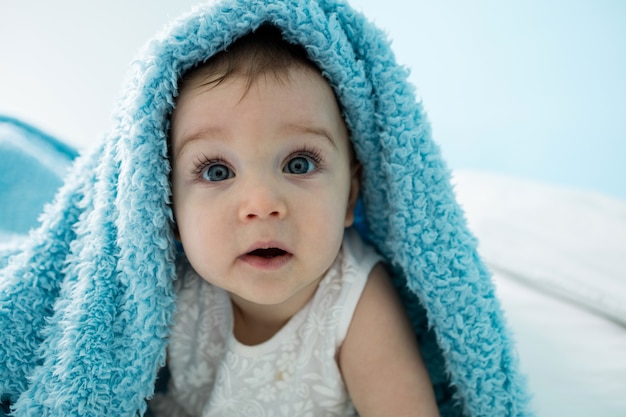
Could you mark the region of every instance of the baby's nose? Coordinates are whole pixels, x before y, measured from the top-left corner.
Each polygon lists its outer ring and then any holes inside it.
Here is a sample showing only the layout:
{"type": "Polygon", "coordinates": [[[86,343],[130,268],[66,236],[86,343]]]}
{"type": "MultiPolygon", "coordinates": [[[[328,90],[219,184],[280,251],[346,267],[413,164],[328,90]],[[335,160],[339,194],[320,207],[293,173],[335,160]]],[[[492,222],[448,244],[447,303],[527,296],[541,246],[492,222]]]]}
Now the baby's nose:
{"type": "Polygon", "coordinates": [[[284,217],[287,212],[287,205],[283,193],[278,184],[267,181],[255,180],[250,182],[242,189],[242,198],[239,210],[239,216],[241,221],[249,221],[255,219],[267,219],[272,218],[279,219],[284,217]]]}

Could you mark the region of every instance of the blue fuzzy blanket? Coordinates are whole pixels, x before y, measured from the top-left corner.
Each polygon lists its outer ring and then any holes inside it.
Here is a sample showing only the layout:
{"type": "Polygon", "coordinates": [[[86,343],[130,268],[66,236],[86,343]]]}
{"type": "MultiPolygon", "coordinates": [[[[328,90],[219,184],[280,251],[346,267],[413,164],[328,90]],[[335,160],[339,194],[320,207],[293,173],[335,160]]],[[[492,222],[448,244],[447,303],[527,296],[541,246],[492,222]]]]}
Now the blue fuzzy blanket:
{"type": "Polygon", "coordinates": [[[304,45],[312,60],[322,69],[343,106],[358,157],[363,165],[362,204],[359,208],[359,229],[386,259],[415,328],[443,416],[531,416],[524,379],[520,376],[514,348],[488,272],[477,254],[475,240],[468,230],[450,184],[449,173],[431,136],[429,125],[404,68],[398,66],[384,34],[344,3],[332,0],[290,1],[227,0],[202,7],[176,21],[144,49],[134,65],[113,125],[103,144],[77,159],[64,183],[19,252],[1,264],[7,264],[0,272],[0,416],[11,409],[14,416],[132,416],[145,413],[147,400],[154,391],[158,370],[164,363],[168,335],[174,311],[175,247],[171,221],[169,171],[166,142],[168,121],[177,91],[177,80],[183,72],[228,46],[232,41],[266,22],[281,28],[287,40],[304,45]]]}
{"type": "Polygon", "coordinates": [[[63,179],[71,162],[77,156],[77,152],[69,146],[29,124],[12,117],[0,115],[0,268],[5,266],[9,254],[15,252],[29,230],[37,225],[37,219],[45,204],[52,200],[56,191],[63,184],[63,179]]]}

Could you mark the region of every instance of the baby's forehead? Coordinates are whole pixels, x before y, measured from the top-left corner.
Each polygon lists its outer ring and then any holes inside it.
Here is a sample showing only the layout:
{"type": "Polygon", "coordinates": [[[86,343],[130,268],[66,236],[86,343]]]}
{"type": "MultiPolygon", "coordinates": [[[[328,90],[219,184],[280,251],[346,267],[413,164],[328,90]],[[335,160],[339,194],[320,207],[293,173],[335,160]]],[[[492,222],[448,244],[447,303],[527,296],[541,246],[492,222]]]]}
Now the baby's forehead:
{"type": "Polygon", "coordinates": [[[246,140],[254,138],[254,143],[260,143],[267,138],[270,143],[278,144],[283,139],[288,142],[296,139],[300,141],[319,138],[326,138],[335,150],[349,162],[355,159],[349,132],[331,86],[321,74],[309,68],[293,68],[278,80],[274,75],[260,76],[249,86],[244,75],[232,72],[228,78],[214,83],[203,84],[200,76],[189,80],[186,91],[180,96],[171,119],[169,134],[172,155],[176,160],[189,148],[188,144],[219,143],[231,145],[245,143],[246,140]]]}
{"type": "MultiPolygon", "coordinates": [[[[317,108],[320,113],[334,113],[334,118],[340,119],[340,123],[345,124],[345,120],[341,105],[331,84],[317,68],[294,63],[289,66],[279,68],[268,68],[264,71],[258,71],[251,73],[245,70],[245,66],[241,68],[231,68],[229,72],[219,71],[211,67],[200,67],[191,74],[187,75],[177,97],[171,118],[173,124],[182,108],[188,108],[192,106],[198,96],[208,95],[213,96],[212,100],[220,100],[226,90],[234,91],[236,95],[235,100],[241,102],[250,94],[258,94],[259,90],[289,90],[295,93],[301,103],[297,106],[307,108],[307,102],[324,102],[323,106],[317,108]]],[[[228,97],[233,98],[233,93],[226,93],[228,97]]]]}

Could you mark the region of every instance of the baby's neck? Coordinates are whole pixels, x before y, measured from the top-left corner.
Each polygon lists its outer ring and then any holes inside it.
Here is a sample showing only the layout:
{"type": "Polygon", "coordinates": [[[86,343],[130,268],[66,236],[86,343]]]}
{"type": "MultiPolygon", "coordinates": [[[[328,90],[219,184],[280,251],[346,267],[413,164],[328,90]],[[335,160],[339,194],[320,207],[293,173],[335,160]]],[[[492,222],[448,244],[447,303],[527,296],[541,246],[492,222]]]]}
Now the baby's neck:
{"type": "Polygon", "coordinates": [[[233,308],[233,332],[236,339],[242,344],[251,346],[260,344],[269,340],[285,326],[293,316],[301,310],[306,305],[316,292],[320,279],[302,290],[292,297],[281,304],[273,305],[265,305],[257,304],[241,298],[231,293],[230,296],[233,308]]]}
{"type": "Polygon", "coordinates": [[[233,329],[234,337],[241,343],[245,345],[252,346],[263,343],[270,339],[289,321],[292,316],[288,316],[277,314],[273,317],[266,315],[260,315],[254,314],[239,307],[237,303],[233,301],[233,318],[234,322],[233,329]]]}

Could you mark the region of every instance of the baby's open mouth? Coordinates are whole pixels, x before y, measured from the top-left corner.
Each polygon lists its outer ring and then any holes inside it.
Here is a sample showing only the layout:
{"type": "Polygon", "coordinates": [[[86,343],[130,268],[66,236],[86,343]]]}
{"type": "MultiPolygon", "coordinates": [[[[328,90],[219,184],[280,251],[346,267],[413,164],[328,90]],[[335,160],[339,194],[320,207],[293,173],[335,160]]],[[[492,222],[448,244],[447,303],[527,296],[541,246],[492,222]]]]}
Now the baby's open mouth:
{"type": "Polygon", "coordinates": [[[268,271],[278,270],[290,262],[293,256],[291,253],[283,249],[276,247],[272,247],[268,248],[257,248],[247,253],[240,258],[243,262],[248,264],[253,267],[268,271]]]}
{"type": "Polygon", "coordinates": [[[253,256],[258,257],[269,259],[286,255],[288,253],[287,252],[281,249],[277,248],[269,248],[265,249],[257,249],[248,253],[249,256],[253,256]]]}

